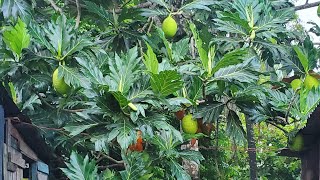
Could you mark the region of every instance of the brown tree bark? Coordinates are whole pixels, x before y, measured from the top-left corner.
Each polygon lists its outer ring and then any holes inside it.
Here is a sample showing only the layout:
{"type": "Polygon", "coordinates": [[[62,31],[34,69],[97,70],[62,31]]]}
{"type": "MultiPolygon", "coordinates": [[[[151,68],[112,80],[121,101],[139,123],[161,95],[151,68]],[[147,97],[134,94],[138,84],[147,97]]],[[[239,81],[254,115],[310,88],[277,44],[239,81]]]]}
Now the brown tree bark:
{"type": "Polygon", "coordinates": [[[257,180],[257,170],[256,153],[256,146],[254,136],[253,123],[247,116],[246,118],[246,125],[247,133],[248,151],[249,160],[250,172],[250,180],[257,180]]]}

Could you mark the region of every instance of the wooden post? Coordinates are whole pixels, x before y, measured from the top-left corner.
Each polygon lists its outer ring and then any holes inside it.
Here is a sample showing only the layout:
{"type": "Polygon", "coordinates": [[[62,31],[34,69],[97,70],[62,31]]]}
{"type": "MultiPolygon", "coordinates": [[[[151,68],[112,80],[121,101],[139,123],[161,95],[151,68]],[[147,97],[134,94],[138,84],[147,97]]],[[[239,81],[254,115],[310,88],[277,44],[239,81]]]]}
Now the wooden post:
{"type": "Polygon", "coordinates": [[[4,113],[4,109],[2,105],[0,105],[0,179],[3,180],[4,180],[3,165],[4,145],[4,128],[5,122],[4,113]]]}
{"type": "Polygon", "coordinates": [[[39,162],[32,163],[30,171],[31,171],[31,180],[47,180],[48,178],[49,173],[49,169],[48,165],[42,162],[38,161],[39,162]]]}

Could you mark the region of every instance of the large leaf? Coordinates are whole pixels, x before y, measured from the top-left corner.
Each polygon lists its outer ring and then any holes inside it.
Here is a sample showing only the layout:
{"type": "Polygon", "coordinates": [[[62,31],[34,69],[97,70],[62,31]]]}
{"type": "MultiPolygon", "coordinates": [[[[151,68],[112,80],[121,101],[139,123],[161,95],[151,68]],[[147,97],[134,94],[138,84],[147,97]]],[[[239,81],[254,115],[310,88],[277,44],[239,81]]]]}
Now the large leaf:
{"type": "Polygon", "coordinates": [[[24,103],[22,109],[23,110],[28,109],[32,111],[34,111],[34,106],[32,105],[37,104],[41,104],[41,102],[38,96],[37,95],[33,95],[25,102],[24,103]]]}
{"type": "Polygon", "coordinates": [[[309,63],[308,58],[304,53],[298,46],[294,46],[293,48],[295,51],[297,55],[299,60],[300,60],[300,62],[302,65],[306,73],[307,72],[309,71],[309,65],[308,67],[309,63]]]}
{"type": "Polygon", "coordinates": [[[166,54],[170,62],[171,61],[173,60],[173,56],[172,43],[169,42],[165,36],[165,35],[162,29],[158,27],[156,28],[158,33],[164,44],[166,48],[166,54]]]}
{"type": "Polygon", "coordinates": [[[235,50],[224,55],[221,59],[214,67],[212,71],[213,74],[219,70],[221,68],[223,68],[231,65],[235,65],[240,63],[244,61],[244,58],[247,54],[248,50],[246,49],[237,49],[239,50],[235,50]]]}
{"type": "Polygon", "coordinates": [[[211,11],[211,9],[207,6],[218,3],[211,0],[196,0],[194,1],[193,1],[187,4],[183,5],[180,9],[181,10],[188,10],[199,9],[209,11],[211,11]]]}
{"type": "Polygon", "coordinates": [[[62,58],[70,43],[71,43],[71,39],[73,38],[72,34],[73,28],[67,20],[68,19],[64,16],[59,16],[56,21],[52,21],[51,23],[48,23],[46,28],[44,28],[45,33],[46,31],[47,36],[49,39],[51,44],[55,50],[56,55],[58,59],[62,58]]]}
{"type": "Polygon", "coordinates": [[[79,73],[77,69],[68,67],[63,65],[60,65],[58,69],[58,77],[61,78],[63,77],[65,82],[69,85],[73,85],[75,87],[79,87],[88,88],[86,89],[90,88],[90,86],[89,82],[86,77],[85,77],[79,73]]]}
{"type": "Polygon", "coordinates": [[[129,146],[131,144],[135,141],[136,137],[135,135],[135,131],[131,125],[127,122],[124,120],[117,129],[119,132],[119,134],[117,136],[117,141],[119,144],[121,148],[121,149],[126,150],[129,146]]]}
{"type": "MultiPolygon", "coordinates": [[[[193,34],[193,36],[195,40],[196,43],[195,44],[198,51],[198,53],[200,57],[201,63],[202,61],[202,65],[204,69],[204,70],[208,71],[210,70],[208,70],[209,64],[209,63],[213,63],[208,61],[210,60],[209,59],[207,49],[205,49],[202,39],[200,38],[198,32],[197,32],[195,24],[191,23],[190,24],[189,26],[193,34]]],[[[211,71],[211,68],[210,69],[211,71]]]]}
{"type": "Polygon", "coordinates": [[[80,65],[82,66],[81,70],[82,72],[91,82],[92,83],[99,85],[107,85],[107,82],[105,78],[99,68],[95,63],[93,63],[92,59],[96,57],[83,56],[85,57],[77,57],[75,58],[80,65]]]}
{"type": "Polygon", "coordinates": [[[69,135],[71,136],[75,136],[81,133],[86,130],[91,128],[99,124],[90,124],[88,125],[69,125],[64,127],[64,129],[70,133],[69,135]]]}
{"type": "Polygon", "coordinates": [[[122,157],[126,165],[125,167],[126,169],[122,171],[120,171],[120,176],[121,174],[122,179],[129,180],[134,180],[139,179],[144,180],[151,179],[151,178],[153,175],[150,171],[148,167],[150,164],[145,162],[146,159],[145,158],[143,153],[138,153],[134,152],[126,155],[122,154],[122,157]]]}
{"type": "Polygon", "coordinates": [[[30,42],[30,36],[26,28],[26,24],[20,19],[19,18],[17,24],[13,27],[8,27],[3,33],[3,39],[4,41],[11,50],[16,53],[18,57],[20,57],[23,49],[28,47],[30,42]]]}
{"type": "Polygon", "coordinates": [[[33,37],[40,45],[43,45],[51,52],[55,59],[61,60],[65,60],[69,56],[75,53],[80,51],[84,48],[92,45],[90,40],[84,36],[78,36],[71,21],[67,19],[63,14],[55,20],[53,20],[45,25],[37,25],[33,24],[30,26],[30,30],[33,37]]]}
{"type": "Polygon", "coordinates": [[[214,102],[214,103],[203,105],[205,106],[200,106],[197,112],[195,113],[194,118],[203,118],[203,122],[214,122],[218,119],[222,112],[224,108],[225,107],[223,103],[218,102],[214,102]]]}
{"type": "Polygon", "coordinates": [[[110,89],[114,91],[119,91],[123,93],[127,93],[130,87],[135,80],[136,80],[138,71],[140,66],[139,64],[140,58],[138,58],[138,56],[137,47],[133,47],[135,48],[130,49],[126,55],[122,55],[121,57],[117,54],[115,54],[115,58],[113,59],[109,58],[109,66],[111,73],[109,76],[110,80],[110,89]]]}
{"type": "Polygon", "coordinates": [[[218,30],[226,32],[231,33],[239,34],[243,36],[247,36],[248,33],[246,29],[242,27],[241,26],[229,21],[225,21],[220,19],[214,19],[214,22],[215,20],[217,27],[218,25],[218,30]]]}
{"type": "Polygon", "coordinates": [[[148,43],[146,43],[148,50],[147,48],[147,52],[148,53],[144,54],[144,63],[148,71],[154,74],[158,74],[158,68],[159,64],[155,53],[153,51],[151,47],[148,43]]]}
{"type": "Polygon", "coordinates": [[[246,134],[242,125],[242,123],[239,117],[234,111],[230,111],[228,114],[227,120],[226,133],[231,137],[238,142],[244,142],[246,138],[245,139],[245,134],[246,134]]]}
{"type": "Polygon", "coordinates": [[[171,160],[170,163],[170,169],[173,177],[174,175],[177,180],[191,180],[191,177],[190,176],[183,168],[179,163],[173,160],[171,160]]]}
{"type": "Polygon", "coordinates": [[[253,72],[252,73],[253,67],[250,61],[251,60],[248,60],[243,63],[235,65],[232,65],[225,68],[222,68],[219,70],[214,74],[214,79],[217,80],[222,79],[220,80],[225,80],[229,81],[236,80],[240,82],[253,82],[259,79],[258,78],[253,72]]]}
{"type": "Polygon", "coordinates": [[[187,54],[189,50],[189,39],[187,38],[183,39],[181,39],[181,40],[177,42],[172,45],[173,56],[173,60],[176,62],[181,61],[179,60],[184,59],[187,54]]]}
{"type": "Polygon", "coordinates": [[[90,161],[88,155],[84,158],[75,152],[72,152],[70,157],[70,161],[71,162],[67,163],[66,162],[67,168],[63,168],[61,169],[67,177],[71,180],[95,180],[99,179],[97,171],[98,170],[96,164],[96,163],[94,160],[90,161]]]}
{"type": "Polygon", "coordinates": [[[204,158],[199,151],[185,151],[187,150],[179,152],[179,156],[185,160],[187,160],[195,162],[198,164],[200,164],[200,161],[204,160],[204,158]]]}
{"type": "Polygon", "coordinates": [[[113,23],[113,18],[106,9],[101,6],[99,6],[93,2],[88,1],[84,1],[84,3],[87,5],[85,6],[90,13],[93,13],[97,15],[101,18],[109,23],[113,23]]]}
{"type": "Polygon", "coordinates": [[[47,40],[46,35],[47,34],[43,31],[42,27],[35,22],[31,22],[28,28],[31,35],[34,41],[38,43],[43,46],[45,46],[53,55],[55,52],[55,50],[51,43],[47,40]]]}
{"type": "Polygon", "coordinates": [[[127,98],[119,91],[113,92],[112,90],[111,92],[116,99],[119,103],[120,106],[123,107],[127,106],[129,102],[127,98]]]}
{"type": "Polygon", "coordinates": [[[178,90],[182,88],[183,83],[179,74],[175,71],[170,70],[168,71],[163,71],[158,74],[151,74],[151,86],[154,92],[161,94],[162,96],[166,96],[174,93],[178,90]]]}
{"type": "Polygon", "coordinates": [[[21,17],[28,16],[30,13],[30,7],[28,3],[24,0],[2,0],[2,4],[0,0],[0,5],[2,5],[1,9],[1,13],[2,11],[4,17],[7,18],[13,17],[16,18],[19,16],[21,17]]]}
{"type": "Polygon", "coordinates": [[[318,88],[313,88],[313,89],[309,91],[305,89],[306,90],[301,90],[300,97],[300,105],[301,113],[305,115],[304,119],[307,119],[312,112],[317,108],[320,102],[320,87],[316,87],[318,88]]]}

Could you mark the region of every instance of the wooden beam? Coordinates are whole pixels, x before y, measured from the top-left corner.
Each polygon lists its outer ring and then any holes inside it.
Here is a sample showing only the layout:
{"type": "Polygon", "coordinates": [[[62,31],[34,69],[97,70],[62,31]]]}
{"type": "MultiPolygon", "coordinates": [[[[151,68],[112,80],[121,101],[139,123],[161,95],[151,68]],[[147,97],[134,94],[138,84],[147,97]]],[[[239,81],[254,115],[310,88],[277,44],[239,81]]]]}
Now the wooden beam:
{"type": "Polygon", "coordinates": [[[316,2],[310,3],[307,3],[303,5],[297,6],[295,7],[295,11],[297,11],[310,8],[318,6],[320,3],[320,1],[316,2]]]}

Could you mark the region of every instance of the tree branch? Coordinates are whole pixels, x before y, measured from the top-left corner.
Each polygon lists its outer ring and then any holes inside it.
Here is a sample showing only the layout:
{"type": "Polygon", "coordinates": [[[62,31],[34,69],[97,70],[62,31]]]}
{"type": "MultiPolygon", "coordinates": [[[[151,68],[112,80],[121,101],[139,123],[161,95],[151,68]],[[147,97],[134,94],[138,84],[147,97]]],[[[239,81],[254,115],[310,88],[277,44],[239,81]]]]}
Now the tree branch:
{"type": "Polygon", "coordinates": [[[306,9],[318,6],[320,3],[320,1],[312,3],[308,3],[308,2],[307,0],[306,4],[298,6],[295,7],[295,11],[306,9]]]}
{"type": "Polygon", "coordinates": [[[78,28],[80,23],[81,13],[81,9],[80,5],[79,0],[76,0],[77,13],[76,22],[75,28],[78,28]]]}
{"type": "Polygon", "coordinates": [[[120,164],[124,164],[124,161],[122,160],[119,161],[113,158],[112,157],[105,154],[102,156],[109,160],[114,162],[115,163],[120,164]]]}
{"type": "Polygon", "coordinates": [[[52,0],[47,0],[55,10],[56,11],[58,11],[61,15],[63,13],[62,9],[56,5],[56,3],[52,0]]]}
{"type": "Polygon", "coordinates": [[[283,128],[276,124],[270,121],[267,121],[265,122],[274,126],[282,131],[286,134],[289,132],[287,131],[283,128]]]}

